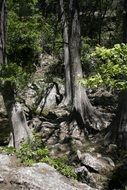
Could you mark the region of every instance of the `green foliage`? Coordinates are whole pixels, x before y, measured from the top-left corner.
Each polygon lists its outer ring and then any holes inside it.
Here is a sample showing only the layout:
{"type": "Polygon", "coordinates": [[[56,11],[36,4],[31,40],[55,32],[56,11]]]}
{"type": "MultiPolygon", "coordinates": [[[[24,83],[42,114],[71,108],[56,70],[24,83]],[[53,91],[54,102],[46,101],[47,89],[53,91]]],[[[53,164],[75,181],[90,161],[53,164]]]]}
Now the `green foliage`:
{"type": "Polygon", "coordinates": [[[29,77],[29,74],[25,72],[21,66],[19,66],[15,63],[11,63],[9,64],[5,64],[1,66],[0,71],[0,82],[1,84],[6,81],[10,81],[11,83],[15,84],[17,91],[19,88],[19,90],[26,85],[28,77],[29,77]]]}
{"type": "Polygon", "coordinates": [[[56,158],[46,157],[44,158],[43,159],[42,157],[41,162],[45,162],[52,166],[62,174],[67,177],[70,178],[77,179],[77,177],[76,173],[75,173],[73,168],[69,163],[67,157],[56,158]]]}
{"type": "Polygon", "coordinates": [[[18,1],[10,0],[12,1],[8,1],[8,9],[7,28],[7,48],[8,60],[9,62],[13,62],[24,67],[29,66],[27,65],[32,64],[35,59],[36,54],[39,53],[40,49],[41,28],[41,17],[36,7],[36,5],[37,1],[30,0],[26,2],[27,1],[18,1]]]}
{"type": "Polygon", "coordinates": [[[24,164],[29,165],[30,165],[35,162],[39,162],[43,156],[44,157],[45,157],[49,155],[48,151],[45,147],[44,149],[44,146],[40,138],[36,136],[32,139],[34,140],[28,144],[29,143],[26,143],[22,144],[21,148],[17,151],[17,155],[21,160],[24,164]]]}
{"type": "Polygon", "coordinates": [[[93,47],[91,43],[91,39],[87,37],[83,38],[82,36],[81,45],[81,60],[83,68],[84,72],[85,70],[85,75],[87,75],[87,77],[94,68],[94,66],[91,60],[91,54],[93,51],[93,47]]]}
{"type": "Polygon", "coordinates": [[[16,154],[17,154],[18,158],[20,158],[23,164],[24,163],[26,165],[31,165],[36,162],[43,162],[47,163],[52,166],[56,169],[62,174],[68,177],[75,179],[77,178],[76,174],[72,166],[70,166],[68,159],[66,157],[58,158],[52,158],[49,153],[49,150],[46,148],[44,146],[42,142],[40,137],[36,136],[35,136],[33,140],[30,144],[22,144],[21,148],[18,150],[16,154]]]}
{"type": "Polygon", "coordinates": [[[89,77],[85,80],[86,79],[81,79],[80,82],[81,84],[86,85],[93,87],[96,87],[100,85],[112,88],[121,89],[125,89],[127,86],[127,45],[123,44],[115,44],[113,48],[109,49],[108,49],[104,47],[96,47],[95,51],[91,54],[91,56],[94,62],[95,66],[95,70],[90,77],[89,77]]]}
{"type": "Polygon", "coordinates": [[[16,149],[12,147],[4,146],[5,147],[0,147],[0,153],[5,153],[11,155],[9,154],[14,154],[16,151],[16,149]]]}

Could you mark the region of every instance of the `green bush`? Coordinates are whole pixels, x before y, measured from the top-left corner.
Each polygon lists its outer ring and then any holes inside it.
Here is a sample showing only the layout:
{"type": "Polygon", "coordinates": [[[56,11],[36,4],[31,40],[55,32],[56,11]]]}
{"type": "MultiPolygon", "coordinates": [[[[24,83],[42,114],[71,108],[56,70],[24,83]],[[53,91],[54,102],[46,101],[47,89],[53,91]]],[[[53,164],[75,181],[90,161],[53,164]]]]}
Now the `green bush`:
{"type": "Polygon", "coordinates": [[[32,63],[35,62],[35,58],[38,53],[39,53],[41,49],[40,45],[41,31],[41,24],[42,24],[41,20],[41,16],[38,11],[36,7],[37,0],[28,0],[27,2],[23,0],[16,1],[12,0],[10,0],[6,2],[8,3],[7,9],[8,7],[7,27],[7,48],[8,62],[13,62],[21,66],[23,66],[23,68],[27,68],[29,66],[29,71],[31,66],[32,69],[32,63]]]}
{"type": "Polygon", "coordinates": [[[70,165],[67,157],[57,158],[52,158],[49,153],[49,150],[46,148],[44,146],[42,142],[40,137],[36,136],[35,136],[33,140],[30,144],[22,144],[21,148],[16,152],[17,157],[20,158],[22,163],[26,165],[32,165],[33,163],[40,162],[44,162],[52,166],[62,174],[67,177],[75,179],[77,178],[77,176],[72,166],[70,165]]]}
{"type": "Polygon", "coordinates": [[[113,48],[109,49],[104,47],[96,47],[95,51],[91,54],[91,57],[94,62],[95,66],[95,69],[91,75],[87,79],[83,79],[79,80],[80,83],[86,86],[96,87],[99,86],[104,86],[117,89],[125,89],[127,86],[127,45],[123,44],[115,44],[113,48]]]}

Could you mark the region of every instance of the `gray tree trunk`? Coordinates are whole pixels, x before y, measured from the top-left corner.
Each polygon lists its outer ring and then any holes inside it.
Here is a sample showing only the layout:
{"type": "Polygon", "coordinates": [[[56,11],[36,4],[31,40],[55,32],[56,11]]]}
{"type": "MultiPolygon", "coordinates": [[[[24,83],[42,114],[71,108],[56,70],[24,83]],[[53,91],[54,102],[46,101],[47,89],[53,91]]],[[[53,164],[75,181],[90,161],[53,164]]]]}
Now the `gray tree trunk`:
{"type": "MultiPolygon", "coordinates": [[[[127,149],[127,89],[125,90],[123,90],[119,96],[118,107],[116,113],[116,115],[111,124],[110,128],[108,130],[108,135],[107,133],[106,138],[112,143],[116,143],[119,147],[127,149]]],[[[123,0],[123,13],[124,11],[123,18],[123,37],[122,41],[123,43],[127,43],[127,1],[125,0],[123,0]]]]}
{"type": "Polygon", "coordinates": [[[123,43],[127,43],[127,1],[125,0],[124,0],[123,5],[123,43]]]}
{"type": "Polygon", "coordinates": [[[65,99],[64,104],[67,105],[72,103],[72,96],[71,81],[71,73],[69,59],[69,35],[68,31],[69,33],[68,23],[66,18],[66,14],[64,8],[64,4],[63,0],[60,0],[60,4],[62,17],[63,33],[64,49],[64,58],[65,74],[65,99]]]}
{"type": "Polygon", "coordinates": [[[12,86],[11,82],[5,82],[3,87],[2,89],[2,93],[4,101],[5,106],[7,111],[9,120],[11,127],[11,132],[9,146],[16,147],[14,148],[19,148],[22,142],[27,141],[28,143],[31,139],[32,135],[31,129],[28,127],[25,115],[20,104],[19,103],[15,101],[14,91],[13,84],[12,86]]]}
{"type": "Polygon", "coordinates": [[[111,128],[110,126],[109,131],[107,135],[106,136],[110,141],[112,143],[116,143],[119,147],[124,148],[126,148],[127,150],[127,90],[123,90],[120,95],[119,98],[118,106],[117,110],[116,115],[111,124],[111,128]]]}
{"type": "MultiPolygon", "coordinates": [[[[85,126],[87,126],[88,125],[88,121],[89,119],[89,126],[91,122],[92,123],[91,128],[98,129],[100,129],[100,124],[102,124],[97,117],[97,116],[95,113],[95,111],[88,98],[86,92],[85,88],[83,87],[79,84],[79,80],[83,77],[82,67],[80,59],[80,41],[81,37],[80,30],[80,24],[79,15],[78,4],[78,0],[70,0],[70,10],[71,14],[70,33],[70,39],[69,43],[70,57],[71,70],[72,88],[72,99],[74,108],[77,114],[76,117],[80,119],[77,120],[79,121],[79,125],[86,124],[85,126]]],[[[87,130],[89,130],[90,125],[87,130]]]]}
{"type": "MultiPolygon", "coordinates": [[[[5,105],[8,115],[10,124],[12,131],[12,133],[9,145],[15,147],[15,148],[19,148],[20,144],[25,140],[30,140],[31,132],[27,125],[26,119],[24,114],[22,110],[21,111],[21,106],[15,102],[14,89],[12,83],[13,82],[6,81],[2,81],[1,84],[1,91],[4,101],[5,105]]],[[[0,3],[0,66],[4,65],[2,64],[7,64],[6,61],[6,56],[5,45],[6,45],[5,41],[5,37],[6,31],[5,33],[6,23],[6,15],[5,8],[6,8],[5,4],[5,0],[1,0],[0,3]]]]}
{"type": "Polygon", "coordinates": [[[5,20],[6,15],[5,17],[6,13],[5,0],[0,0],[0,67],[5,61],[5,32],[6,18],[5,20]]]}

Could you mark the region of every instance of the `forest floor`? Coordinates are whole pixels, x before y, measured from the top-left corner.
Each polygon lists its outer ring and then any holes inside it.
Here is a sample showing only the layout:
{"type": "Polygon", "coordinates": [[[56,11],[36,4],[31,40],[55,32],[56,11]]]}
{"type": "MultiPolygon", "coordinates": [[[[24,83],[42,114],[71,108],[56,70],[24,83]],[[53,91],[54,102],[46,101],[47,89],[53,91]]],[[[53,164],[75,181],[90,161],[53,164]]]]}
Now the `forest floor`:
{"type": "MultiPolygon", "coordinates": [[[[53,97],[48,99],[49,105],[52,101],[55,104],[50,107],[47,103],[46,108],[38,112],[35,111],[35,106],[39,97],[43,98],[48,87],[52,83],[52,79],[49,77],[51,73],[51,67],[54,71],[56,65],[52,65],[53,60],[51,56],[49,57],[45,56],[42,64],[40,68],[38,68],[34,76],[34,79],[24,93],[23,98],[27,106],[24,107],[26,111],[29,126],[33,128],[36,133],[40,135],[43,142],[50,152],[50,157],[62,157],[66,155],[76,171],[78,176],[78,180],[94,188],[105,190],[116,190],[114,189],[125,190],[127,187],[127,178],[126,180],[127,172],[127,165],[126,160],[127,156],[127,152],[123,150],[119,150],[116,145],[106,142],[105,137],[105,133],[100,131],[95,134],[89,135],[87,137],[83,130],[79,129],[76,121],[70,118],[70,113],[69,108],[61,105],[57,105],[54,98],[54,86],[52,86],[51,90],[48,96],[53,97]],[[48,81],[47,85],[44,79],[46,72],[48,75],[47,79],[48,81]],[[29,116],[29,112],[28,107],[32,111],[30,118],[29,116]]],[[[109,126],[114,116],[117,105],[117,96],[103,88],[95,90],[87,89],[87,93],[89,98],[91,102],[99,112],[102,112],[108,127],[109,126]]],[[[6,113],[4,109],[3,105],[1,105],[0,122],[0,146],[6,146],[8,142],[9,138],[9,132],[10,130],[8,122],[6,113]]],[[[60,93],[63,93],[63,86],[60,82],[60,93]]],[[[57,81],[62,81],[62,79],[55,79],[55,83],[57,81]]],[[[58,70],[56,74],[59,74],[58,70]]],[[[16,164],[17,167],[17,161],[16,164]]]]}

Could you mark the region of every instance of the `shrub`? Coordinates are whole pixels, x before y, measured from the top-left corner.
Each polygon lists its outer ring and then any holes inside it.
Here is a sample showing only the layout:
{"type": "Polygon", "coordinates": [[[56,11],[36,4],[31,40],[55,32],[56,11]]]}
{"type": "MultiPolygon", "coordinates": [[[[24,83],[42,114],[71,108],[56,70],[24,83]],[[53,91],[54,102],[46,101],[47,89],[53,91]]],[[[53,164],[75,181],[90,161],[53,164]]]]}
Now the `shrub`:
{"type": "Polygon", "coordinates": [[[30,144],[22,144],[21,148],[16,152],[18,158],[20,158],[23,164],[31,166],[30,165],[34,164],[32,163],[40,162],[44,162],[52,166],[62,174],[67,177],[75,179],[77,178],[77,176],[73,168],[70,164],[67,157],[56,158],[52,158],[49,153],[49,150],[46,148],[44,146],[42,142],[40,137],[36,136],[35,136],[33,140],[30,144]]]}
{"type": "Polygon", "coordinates": [[[94,61],[95,66],[95,70],[93,71],[92,75],[87,78],[88,79],[83,79],[79,80],[81,84],[93,87],[102,86],[104,86],[117,89],[125,89],[127,86],[127,45],[123,44],[115,44],[113,48],[109,49],[104,47],[96,47],[95,51],[91,54],[91,56],[94,61]]]}

